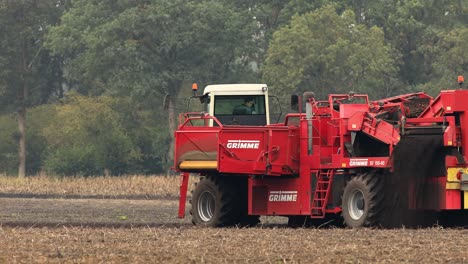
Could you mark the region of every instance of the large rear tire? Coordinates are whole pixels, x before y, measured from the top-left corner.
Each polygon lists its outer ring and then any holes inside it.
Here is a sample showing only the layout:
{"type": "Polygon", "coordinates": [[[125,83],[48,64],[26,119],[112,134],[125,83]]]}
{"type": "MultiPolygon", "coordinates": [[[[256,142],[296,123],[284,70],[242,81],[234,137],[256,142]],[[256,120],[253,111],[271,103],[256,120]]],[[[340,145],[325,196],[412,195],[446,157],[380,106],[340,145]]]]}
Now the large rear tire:
{"type": "Polygon", "coordinates": [[[369,227],[379,225],[383,211],[383,203],[384,199],[383,186],[384,181],[383,179],[383,175],[376,175],[376,173],[362,173],[364,174],[359,174],[351,179],[347,184],[344,190],[342,198],[342,215],[345,225],[352,228],[361,227],[369,227]]]}
{"type": "Polygon", "coordinates": [[[244,179],[238,178],[216,175],[212,176],[203,177],[192,192],[191,207],[190,213],[192,216],[192,224],[210,227],[241,226],[254,226],[259,223],[259,216],[249,216],[247,210],[247,198],[243,196],[247,194],[247,187],[242,184],[244,179]]]}

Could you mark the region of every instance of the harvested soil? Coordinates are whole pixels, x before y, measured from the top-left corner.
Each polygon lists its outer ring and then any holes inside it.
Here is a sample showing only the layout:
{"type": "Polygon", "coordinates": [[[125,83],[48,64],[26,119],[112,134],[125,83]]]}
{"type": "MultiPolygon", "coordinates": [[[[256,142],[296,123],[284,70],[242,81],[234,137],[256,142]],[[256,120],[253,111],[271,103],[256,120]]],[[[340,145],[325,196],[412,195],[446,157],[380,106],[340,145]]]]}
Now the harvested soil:
{"type": "Polygon", "coordinates": [[[185,221],[176,219],[176,211],[178,203],[176,200],[131,200],[93,199],[38,199],[16,198],[0,198],[0,204],[2,204],[0,211],[0,224],[13,226],[40,227],[46,226],[50,227],[61,226],[117,227],[156,226],[174,225],[188,223],[188,220],[185,221]]]}
{"type": "Polygon", "coordinates": [[[152,200],[34,199],[0,198],[0,263],[227,263],[390,263],[406,263],[410,262],[427,263],[468,263],[468,252],[465,245],[468,240],[468,230],[435,228],[423,229],[348,229],[286,228],[286,219],[279,217],[261,217],[262,224],[254,228],[202,228],[191,225],[189,217],[181,220],[176,218],[178,204],[176,200],[152,200]]]}
{"type": "Polygon", "coordinates": [[[0,198],[0,263],[227,263],[363,263],[374,262],[406,263],[410,262],[427,263],[443,262],[464,263],[468,262],[468,253],[465,244],[468,239],[468,230],[460,229],[444,229],[440,227],[425,229],[354,229],[286,228],[287,219],[280,217],[261,217],[262,224],[254,228],[203,228],[192,226],[189,215],[184,219],[176,219],[178,203],[176,199],[139,200],[119,199],[57,199],[16,198],[0,198]]]}
{"type": "Polygon", "coordinates": [[[0,227],[0,262],[5,263],[162,263],[467,263],[468,256],[465,245],[468,238],[468,231],[464,230],[425,229],[413,230],[398,229],[392,230],[366,229],[318,229],[256,228],[247,229],[225,228],[213,229],[188,226],[174,227],[106,228],[63,227],[55,228],[22,228],[0,227]]]}

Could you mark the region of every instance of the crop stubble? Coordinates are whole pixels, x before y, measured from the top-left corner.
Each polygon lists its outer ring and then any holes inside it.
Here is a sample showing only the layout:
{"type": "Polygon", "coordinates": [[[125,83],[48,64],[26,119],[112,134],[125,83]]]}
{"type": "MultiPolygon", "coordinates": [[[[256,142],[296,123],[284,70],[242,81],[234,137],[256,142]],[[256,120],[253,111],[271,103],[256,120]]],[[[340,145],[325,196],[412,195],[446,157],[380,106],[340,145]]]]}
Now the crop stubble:
{"type": "Polygon", "coordinates": [[[180,227],[104,228],[67,227],[51,228],[18,228],[4,227],[0,228],[0,262],[49,263],[66,262],[89,263],[113,262],[150,263],[259,263],[376,263],[412,262],[429,263],[467,263],[468,257],[465,244],[468,238],[468,230],[447,230],[435,228],[414,230],[336,229],[311,229],[263,228],[239,229],[233,228],[211,229],[182,226],[180,227]]]}
{"type": "Polygon", "coordinates": [[[123,263],[233,263],[326,263],[413,262],[430,263],[439,262],[468,263],[468,255],[465,244],[468,239],[468,230],[435,228],[423,229],[396,229],[392,230],[376,229],[331,229],[302,228],[296,229],[286,228],[282,218],[262,218],[264,225],[254,228],[239,229],[235,228],[222,228],[216,229],[195,227],[190,224],[189,219],[180,220],[175,218],[177,207],[177,200],[126,200],[22,199],[2,198],[0,213],[0,263],[123,263]]]}
{"type": "MultiPolygon", "coordinates": [[[[177,211],[177,201],[173,197],[154,193],[156,200],[104,199],[56,199],[0,198],[0,263],[216,263],[376,263],[406,263],[410,262],[431,263],[468,263],[468,252],[465,245],[468,240],[468,229],[444,229],[439,227],[424,229],[328,229],[304,228],[294,229],[286,228],[284,218],[261,218],[264,225],[247,229],[227,228],[211,229],[191,226],[189,218],[181,220],[175,218],[177,211]]],[[[121,186],[131,186],[134,190],[148,190],[134,185],[121,182],[121,186]]],[[[99,193],[80,189],[80,195],[99,193]]],[[[132,183],[139,182],[143,183],[148,180],[132,179],[132,183]]],[[[40,188],[35,188],[33,193],[40,194],[40,188]]],[[[60,187],[56,188],[53,193],[61,193],[60,187]]],[[[78,186],[68,181],[68,186],[78,186]]],[[[109,191],[109,197],[117,194],[109,191]]],[[[35,182],[34,186],[42,185],[35,182]]],[[[102,182],[98,179],[98,185],[102,182]]]]}

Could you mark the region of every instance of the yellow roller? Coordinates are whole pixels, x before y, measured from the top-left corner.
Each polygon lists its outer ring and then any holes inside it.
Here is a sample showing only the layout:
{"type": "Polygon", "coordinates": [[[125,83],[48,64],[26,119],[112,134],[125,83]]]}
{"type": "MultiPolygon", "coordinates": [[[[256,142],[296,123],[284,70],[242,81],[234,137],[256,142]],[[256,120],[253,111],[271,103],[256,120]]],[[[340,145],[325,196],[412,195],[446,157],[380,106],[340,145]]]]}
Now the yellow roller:
{"type": "Polygon", "coordinates": [[[184,161],[180,163],[179,168],[179,169],[184,170],[194,169],[195,170],[203,170],[201,169],[210,170],[216,170],[218,167],[217,161],[184,161]]]}

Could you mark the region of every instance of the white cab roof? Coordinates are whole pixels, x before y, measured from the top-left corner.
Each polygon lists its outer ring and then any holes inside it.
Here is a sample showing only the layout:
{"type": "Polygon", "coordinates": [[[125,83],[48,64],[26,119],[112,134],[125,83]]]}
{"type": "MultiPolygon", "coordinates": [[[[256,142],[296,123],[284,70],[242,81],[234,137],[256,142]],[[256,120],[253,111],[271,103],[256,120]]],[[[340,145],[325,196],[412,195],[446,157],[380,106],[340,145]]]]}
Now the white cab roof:
{"type": "Polygon", "coordinates": [[[219,93],[240,94],[253,94],[251,93],[261,94],[267,91],[268,89],[266,84],[219,84],[215,85],[209,85],[205,87],[203,95],[212,92],[219,93]]]}

